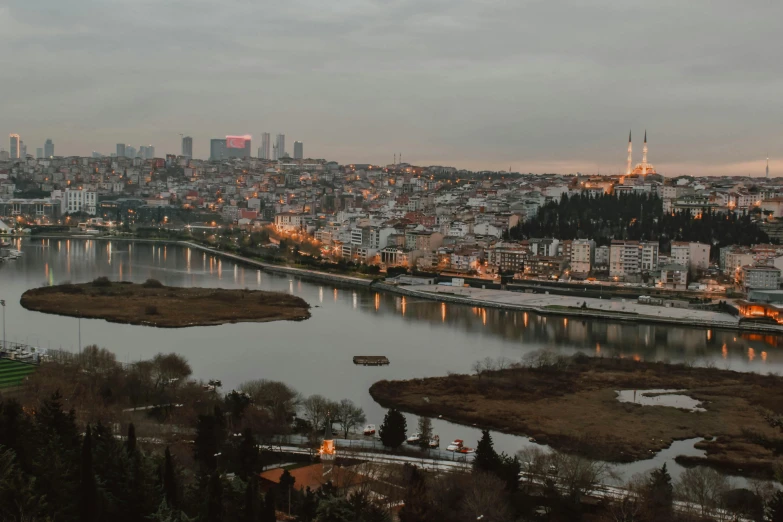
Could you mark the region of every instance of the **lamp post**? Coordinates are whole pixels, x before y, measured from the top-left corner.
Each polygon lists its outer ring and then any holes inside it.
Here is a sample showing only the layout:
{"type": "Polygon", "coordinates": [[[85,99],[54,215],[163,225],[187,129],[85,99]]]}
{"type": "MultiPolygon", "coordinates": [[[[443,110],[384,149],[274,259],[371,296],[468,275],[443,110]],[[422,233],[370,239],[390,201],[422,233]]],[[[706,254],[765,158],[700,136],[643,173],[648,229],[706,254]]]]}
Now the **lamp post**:
{"type": "Polygon", "coordinates": [[[77,314],[78,326],[78,345],[79,355],[81,356],[82,349],[81,336],[81,331],[80,320],[81,318],[78,310],[76,310],[77,314]]]}
{"type": "Polygon", "coordinates": [[[0,300],[0,306],[2,306],[2,312],[3,334],[3,349],[6,349],[7,345],[6,344],[6,338],[5,317],[5,307],[6,305],[5,300],[0,300]]]}

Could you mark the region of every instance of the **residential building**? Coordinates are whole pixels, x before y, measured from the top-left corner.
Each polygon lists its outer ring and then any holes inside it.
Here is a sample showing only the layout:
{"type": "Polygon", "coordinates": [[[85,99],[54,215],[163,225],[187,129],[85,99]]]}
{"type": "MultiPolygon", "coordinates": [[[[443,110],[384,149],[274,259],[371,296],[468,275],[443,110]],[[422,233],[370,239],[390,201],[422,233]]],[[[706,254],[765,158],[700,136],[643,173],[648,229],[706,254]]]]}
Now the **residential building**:
{"type": "Polygon", "coordinates": [[[743,266],[741,269],[741,285],[744,291],[763,289],[778,289],[780,280],[781,271],[777,268],[769,266],[743,266]]]}
{"type": "Polygon", "coordinates": [[[595,269],[601,269],[605,270],[608,269],[609,261],[609,246],[605,245],[604,246],[596,247],[595,251],[595,255],[594,264],[595,269]]]}
{"type": "Polygon", "coordinates": [[[691,242],[671,242],[671,253],[670,258],[672,262],[687,267],[691,274],[699,270],[707,270],[709,267],[710,249],[710,245],[701,243],[691,242]]]}
{"type": "Polygon", "coordinates": [[[571,272],[578,273],[590,273],[595,262],[595,255],[596,245],[594,240],[578,239],[571,242],[570,265],[571,272]]]}
{"type": "Polygon", "coordinates": [[[487,265],[490,270],[495,273],[518,273],[524,271],[526,261],[531,255],[528,248],[519,244],[499,242],[486,250],[487,261],[487,265]]]}
{"type": "Polygon", "coordinates": [[[658,286],[669,289],[676,290],[687,290],[687,281],[688,269],[686,265],[675,263],[662,266],[660,276],[657,282],[658,286]]]}
{"type": "Polygon", "coordinates": [[[609,259],[609,275],[612,277],[624,277],[638,274],[656,269],[658,265],[658,242],[648,242],[613,240],[610,246],[609,259]]]}
{"type": "Polygon", "coordinates": [[[304,225],[306,216],[307,215],[293,212],[284,212],[275,215],[274,226],[278,231],[293,232],[301,230],[304,225]]]}
{"type": "Polygon", "coordinates": [[[303,159],[304,156],[303,151],[303,143],[297,140],[294,144],[294,159],[299,159],[299,160],[303,159]]]}

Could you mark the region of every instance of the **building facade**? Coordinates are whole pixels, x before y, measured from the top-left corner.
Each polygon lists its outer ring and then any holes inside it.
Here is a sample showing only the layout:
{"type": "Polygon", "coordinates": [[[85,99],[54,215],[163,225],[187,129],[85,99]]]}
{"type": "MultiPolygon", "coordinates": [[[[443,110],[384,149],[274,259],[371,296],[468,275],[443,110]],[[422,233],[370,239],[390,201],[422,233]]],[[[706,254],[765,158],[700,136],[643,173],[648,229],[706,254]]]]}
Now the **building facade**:
{"type": "Polygon", "coordinates": [[[631,275],[635,275],[657,269],[658,264],[658,242],[648,242],[613,240],[609,249],[609,275],[612,277],[623,277],[631,275]]]}
{"type": "Polygon", "coordinates": [[[778,289],[780,278],[780,270],[774,267],[758,266],[744,266],[741,270],[741,283],[744,291],[764,289],[769,289],[771,290],[778,289]]]}
{"type": "Polygon", "coordinates": [[[596,245],[594,240],[575,240],[571,242],[570,263],[572,272],[581,273],[588,273],[591,271],[595,261],[595,251],[596,245]]]}
{"type": "Polygon", "coordinates": [[[188,136],[184,136],[182,139],[182,148],[181,155],[191,160],[193,156],[193,141],[192,137],[188,136]]]}
{"type": "Polygon", "coordinates": [[[17,134],[10,134],[10,159],[18,159],[21,157],[21,153],[20,136],[17,134]]]}
{"type": "Polygon", "coordinates": [[[96,192],[82,189],[66,189],[64,203],[66,213],[84,212],[90,215],[95,215],[97,206],[97,196],[96,192]]]}
{"type": "Polygon", "coordinates": [[[303,151],[303,143],[297,140],[294,144],[294,159],[303,159],[304,156],[303,151]]]}
{"type": "Polygon", "coordinates": [[[48,138],[45,142],[44,147],[44,157],[46,158],[50,158],[54,157],[54,144],[52,140],[48,138]]]}

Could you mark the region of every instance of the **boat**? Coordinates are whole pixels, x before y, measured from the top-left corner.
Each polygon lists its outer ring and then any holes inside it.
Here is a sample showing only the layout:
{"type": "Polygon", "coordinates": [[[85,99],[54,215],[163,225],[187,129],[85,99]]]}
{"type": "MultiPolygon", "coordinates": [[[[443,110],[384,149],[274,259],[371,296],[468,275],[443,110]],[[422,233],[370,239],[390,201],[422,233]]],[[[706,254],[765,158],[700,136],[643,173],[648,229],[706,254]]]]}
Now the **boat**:
{"type": "Polygon", "coordinates": [[[23,256],[23,252],[19,250],[9,249],[11,250],[8,250],[9,257],[13,259],[23,256]]]}
{"type": "Polygon", "coordinates": [[[407,444],[413,444],[411,445],[419,444],[421,440],[421,436],[419,433],[415,433],[406,439],[407,444]]]}
{"type": "Polygon", "coordinates": [[[366,436],[374,435],[376,432],[376,426],[373,424],[369,424],[364,427],[363,434],[366,436]]]}
{"type": "Polygon", "coordinates": [[[434,435],[430,440],[429,443],[429,447],[435,449],[433,448],[438,448],[440,444],[440,440],[438,435],[434,435]]]}
{"type": "Polygon", "coordinates": [[[474,449],[464,446],[464,441],[461,439],[455,439],[447,448],[447,450],[452,452],[465,454],[474,453],[474,449]]]}

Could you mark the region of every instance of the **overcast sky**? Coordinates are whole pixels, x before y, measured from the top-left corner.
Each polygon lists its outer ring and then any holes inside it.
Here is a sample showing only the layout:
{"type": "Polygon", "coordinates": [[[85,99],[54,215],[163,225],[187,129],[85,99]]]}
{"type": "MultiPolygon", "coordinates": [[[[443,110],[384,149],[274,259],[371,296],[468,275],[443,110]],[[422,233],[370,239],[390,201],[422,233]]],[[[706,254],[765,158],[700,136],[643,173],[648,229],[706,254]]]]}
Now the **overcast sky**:
{"type": "Polygon", "coordinates": [[[194,155],[207,158],[210,138],[234,134],[252,134],[254,155],[262,132],[284,133],[289,154],[296,139],[304,142],[306,156],[349,162],[391,163],[395,152],[405,161],[421,165],[441,164],[474,169],[509,169],[525,172],[621,172],[625,167],[628,130],[634,132],[634,163],[641,160],[643,130],[648,129],[650,160],[664,174],[763,174],[765,154],[770,153],[772,175],[783,175],[783,3],[779,0],[538,0],[281,0],[274,2],[247,0],[0,0],[0,131],[6,136],[0,145],[8,151],[8,133],[19,132],[31,155],[48,137],[54,140],[57,154],[113,153],[117,142],[155,145],[157,155],[180,152],[179,132],[194,136],[194,155]]]}

